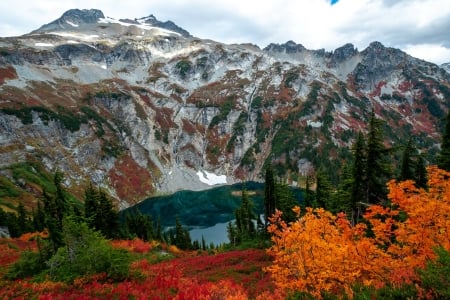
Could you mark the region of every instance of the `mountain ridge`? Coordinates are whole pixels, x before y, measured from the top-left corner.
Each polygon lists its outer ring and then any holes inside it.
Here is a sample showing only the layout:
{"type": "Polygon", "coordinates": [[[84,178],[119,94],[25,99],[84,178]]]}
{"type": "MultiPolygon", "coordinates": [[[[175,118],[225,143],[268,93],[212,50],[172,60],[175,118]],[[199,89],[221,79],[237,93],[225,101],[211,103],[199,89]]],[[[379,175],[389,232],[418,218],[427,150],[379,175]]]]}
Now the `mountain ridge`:
{"type": "MultiPolygon", "coordinates": [[[[292,41],[281,44],[271,44],[264,48],[249,44],[227,44],[199,38],[159,26],[171,21],[157,23],[153,15],[135,20],[105,18],[101,11],[74,10],[37,31],[18,37],[0,38],[0,175],[16,186],[22,181],[14,176],[12,164],[34,159],[40,161],[47,170],[62,170],[67,176],[67,185],[78,191],[88,180],[104,188],[126,207],[156,193],[172,192],[182,189],[204,189],[210,187],[199,178],[208,174],[225,175],[227,184],[243,180],[260,180],[265,163],[271,160],[278,174],[294,184],[299,184],[319,167],[324,166],[338,170],[331,175],[336,181],[344,163],[352,158],[350,148],[358,131],[365,131],[371,109],[384,121],[388,145],[401,145],[413,134],[420,149],[431,162],[439,144],[441,120],[450,104],[450,74],[445,69],[375,41],[360,52],[351,44],[346,44],[330,52],[323,50],[310,50],[292,41]]],[[[29,193],[30,188],[26,184],[23,193],[29,193]]]]}

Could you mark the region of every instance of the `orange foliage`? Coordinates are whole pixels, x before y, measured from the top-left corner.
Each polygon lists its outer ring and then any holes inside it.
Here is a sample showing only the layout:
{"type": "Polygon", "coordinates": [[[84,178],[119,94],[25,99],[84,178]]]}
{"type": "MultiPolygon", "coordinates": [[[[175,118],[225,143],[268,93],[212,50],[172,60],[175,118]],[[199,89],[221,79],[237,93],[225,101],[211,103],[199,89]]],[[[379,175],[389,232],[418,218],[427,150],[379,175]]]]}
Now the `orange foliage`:
{"type": "Polygon", "coordinates": [[[147,253],[153,249],[159,246],[159,242],[155,241],[146,242],[138,238],[136,238],[132,240],[115,240],[111,241],[111,243],[114,248],[118,248],[127,250],[131,252],[138,253],[147,253]]]}
{"type": "Polygon", "coordinates": [[[307,208],[306,213],[301,217],[299,207],[294,210],[298,215],[297,221],[286,225],[281,219],[281,212],[277,211],[274,215],[269,229],[274,243],[269,252],[274,258],[273,264],[265,269],[271,273],[277,286],[285,291],[306,291],[320,299],[322,290],[339,295],[346,294],[352,296],[351,287],[356,283],[380,287],[387,283],[397,284],[418,282],[415,270],[419,267],[423,267],[428,259],[434,258],[433,248],[439,246],[450,249],[450,180],[450,173],[434,167],[429,167],[429,191],[415,187],[412,181],[398,182],[390,181],[388,185],[390,192],[388,196],[391,202],[391,207],[373,206],[369,207],[365,216],[374,237],[368,237],[366,224],[350,225],[344,214],[334,215],[321,208],[315,209],[307,208]]]}
{"type": "Polygon", "coordinates": [[[28,241],[34,240],[38,237],[43,238],[43,239],[48,238],[49,235],[47,231],[45,230],[41,232],[39,232],[25,233],[21,235],[18,239],[25,242],[28,241]]]}

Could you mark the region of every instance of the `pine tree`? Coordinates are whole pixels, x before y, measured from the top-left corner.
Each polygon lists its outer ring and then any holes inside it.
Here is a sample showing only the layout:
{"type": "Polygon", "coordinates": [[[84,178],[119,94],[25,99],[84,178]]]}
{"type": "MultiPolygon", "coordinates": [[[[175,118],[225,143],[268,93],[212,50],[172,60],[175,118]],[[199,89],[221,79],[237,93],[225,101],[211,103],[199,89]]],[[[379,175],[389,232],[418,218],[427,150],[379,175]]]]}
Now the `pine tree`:
{"type": "Polygon", "coordinates": [[[422,188],[427,189],[427,185],[428,179],[425,161],[422,155],[418,155],[415,165],[414,180],[415,178],[416,185],[417,187],[421,187],[422,188]]]}
{"type": "Polygon", "coordinates": [[[271,217],[275,212],[276,205],[275,194],[275,181],[272,166],[269,164],[266,169],[265,176],[264,202],[265,222],[265,224],[266,228],[269,222],[269,217],[271,217]]]}
{"type": "Polygon", "coordinates": [[[178,215],[175,220],[175,230],[173,240],[174,245],[178,247],[180,249],[186,250],[191,248],[192,244],[190,235],[188,230],[185,229],[182,225],[178,217],[178,215]]]}
{"type": "Polygon", "coordinates": [[[385,203],[387,194],[386,183],[391,178],[391,173],[389,165],[389,160],[386,158],[389,151],[384,145],[384,140],[382,128],[382,121],[376,118],[373,110],[371,116],[369,123],[369,129],[367,141],[367,166],[366,170],[367,174],[367,198],[369,203],[374,204],[380,204],[385,203]]]}
{"type": "Polygon", "coordinates": [[[312,190],[311,189],[311,182],[313,179],[311,176],[307,175],[306,178],[306,183],[304,197],[304,206],[307,207],[313,207],[314,198],[314,194],[312,190]]]}
{"type": "Polygon", "coordinates": [[[343,168],[338,187],[337,188],[337,192],[333,194],[331,198],[333,200],[328,203],[330,211],[334,213],[343,212],[348,213],[346,214],[351,215],[351,197],[353,185],[354,180],[352,174],[352,165],[346,164],[343,168]]]}
{"type": "Polygon", "coordinates": [[[413,144],[412,138],[410,138],[403,152],[401,171],[399,178],[400,181],[409,180],[415,180],[414,167],[414,162],[413,158],[415,155],[416,150],[413,144]]]}
{"type": "Polygon", "coordinates": [[[329,210],[329,204],[331,196],[332,191],[332,187],[330,182],[324,170],[322,169],[317,172],[316,179],[316,206],[319,207],[329,210]]]}
{"type": "Polygon", "coordinates": [[[288,223],[294,221],[296,218],[296,214],[292,210],[294,207],[299,205],[299,204],[294,195],[291,188],[286,184],[278,181],[275,185],[275,194],[276,208],[283,212],[282,219],[288,223]]]}
{"type": "Polygon", "coordinates": [[[31,230],[31,226],[30,221],[28,217],[28,215],[22,202],[19,202],[19,204],[17,210],[17,219],[19,230],[19,235],[21,235],[27,232],[30,232],[31,230]]]}
{"type": "Polygon", "coordinates": [[[360,204],[361,202],[365,203],[368,202],[367,185],[367,152],[366,143],[363,134],[359,133],[357,137],[356,141],[353,147],[354,159],[352,169],[352,183],[350,203],[351,213],[351,221],[354,226],[357,223],[361,214],[360,204]]]}
{"type": "Polygon", "coordinates": [[[450,109],[447,116],[445,130],[442,137],[441,150],[437,158],[437,161],[438,167],[447,171],[450,171],[450,109]]]}
{"type": "Polygon", "coordinates": [[[33,210],[33,214],[32,212],[33,218],[33,227],[34,231],[38,231],[39,232],[44,230],[45,226],[45,213],[40,200],[39,202],[38,200],[36,210],[33,210]]]}

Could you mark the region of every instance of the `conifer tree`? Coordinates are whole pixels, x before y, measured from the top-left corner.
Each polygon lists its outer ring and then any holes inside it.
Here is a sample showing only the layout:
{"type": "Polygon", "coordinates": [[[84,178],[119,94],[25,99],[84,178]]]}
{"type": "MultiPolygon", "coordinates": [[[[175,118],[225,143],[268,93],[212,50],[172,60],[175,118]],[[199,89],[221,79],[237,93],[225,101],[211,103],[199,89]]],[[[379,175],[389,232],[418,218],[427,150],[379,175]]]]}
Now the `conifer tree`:
{"type": "Polygon", "coordinates": [[[188,230],[185,229],[182,225],[178,217],[178,215],[175,220],[175,230],[173,238],[173,244],[179,248],[185,250],[190,249],[192,245],[191,238],[188,230]]]}
{"type": "Polygon", "coordinates": [[[414,177],[416,184],[417,187],[421,187],[422,188],[427,189],[427,184],[428,180],[427,171],[425,163],[425,161],[422,155],[418,155],[415,165],[414,177]]]}
{"type": "Polygon", "coordinates": [[[30,232],[31,230],[31,224],[28,215],[22,202],[19,202],[19,204],[17,210],[17,219],[19,231],[19,235],[21,235],[27,232],[30,232]]]}
{"type": "Polygon", "coordinates": [[[264,206],[265,210],[264,209],[265,217],[265,224],[266,228],[269,222],[269,217],[271,217],[275,212],[276,205],[275,194],[275,182],[273,170],[271,165],[269,164],[266,169],[265,176],[264,202],[264,206]]]}
{"type": "Polygon", "coordinates": [[[442,137],[441,150],[437,158],[437,161],[438,167],[447,171],[450,171],[450,109],[447,116],[445,130],[442,137]]]}
{"type": "Polygon", "coordinates": [[[304,206],[307,207],[313,207],[314,197],[313,191],[311,189],[311,185],[312,177],[308,175],[306,177],[305,191],[304,196],[304,206]]]}
{"type": "Polygon", "coordinates": [[[282,217],[283,220],[288,223],[293,221],[296,219],[296,215],[292,210],[294,207],[299,205],[299,204],[294,195],[291,188],[286,184],[278,181],[275,185],[275,193],[276,209],[277,209],[283,212],[282,217]]]}
{"type": "Polygon", "coordinates": [[[414,167],[414,163],[413,158],[415,155],[416,150],[413,144],[412,138],[410,138],[403,152],[402,160],[401,171],[399,178],[400,181],[409,180],[415,180],[414,167]]]}
{"type": "Polygon", "coordinates": [[[365,140],[363,134],[359,133],[357,137],[356,141],[353,147],[354,158],[352,170],[352,185],[350,201],[351,215],[351,221],[354,226],[357,223],[361,214],[360,204],[361,202],[365,203],[368,202],[367,185],[367,149],[365,140]]]}
{"type": "Polygon", "coordinates": [[[45,227],[45,213],[40,200],[39,202],[38,200],[36,210],[33,210],[33,229],[36,231],[43,231],[45,227]]]}
{"type": "Polygon", "coordinates": [[[389,160],[386,158],[389,151],[384,145],[384,138],[382,128],[382,121],[375,117],[375,113],[373,109],[369,123],[369,129],[367,141],[367,166],[366,170],[367,176],[367,198],[369,203],[374,204],[381,204],[385,202],[387,194],[386,183],[390,178],[391,174],[389,164],[389,160]]]}
{"type": "Polygon", "coordinates": [[[332,189],[331,183],[330,183],[324,170],[320,169],[317,173],[316,178],[316,205],[317,207],[321,207],[328,210],[329,209],[329,205],[328,204],[330,201],[332,189]]]}

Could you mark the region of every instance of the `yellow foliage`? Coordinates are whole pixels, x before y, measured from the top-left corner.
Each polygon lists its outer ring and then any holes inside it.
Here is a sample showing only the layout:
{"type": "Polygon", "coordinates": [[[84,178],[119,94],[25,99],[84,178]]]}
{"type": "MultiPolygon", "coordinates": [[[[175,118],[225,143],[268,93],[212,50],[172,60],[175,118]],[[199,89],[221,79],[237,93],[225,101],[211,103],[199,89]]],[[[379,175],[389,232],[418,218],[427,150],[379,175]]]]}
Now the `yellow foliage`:
{"type": "Polygon", "coordinates": [[[450,173],[431,166],[428,170],[429,176],[429,191],[415,187],[412,181],[398,182],[392,181],[388,183],[391,208],[374,205],[368,208],[365,216],[375,237],[366,237],[367,227],[361,223],[353,227],[342,212],[336,216],[321,208],[315,209],[307,208],[304,215],[300,215],[300,208],[296,207],[294,211],[298,216],[297,221],[287,224],[282,220],[280,211],[275,212],[268,229],[272,236],[273,245],[268,251],[274,258],[273,264],[266,269],[272,276],[277,286],[284,291],[307,291],[319,299],[323,290],[337,295],[348,294],[351,298],[352,292],[351,287],[356,283],[380,287],[389,282],[394,285],[417,280],[414,269],[425,266],[426,260],[434,257],[433,248],[439,245],[449,250],[450,246],[450,182],[450,173]]]}

